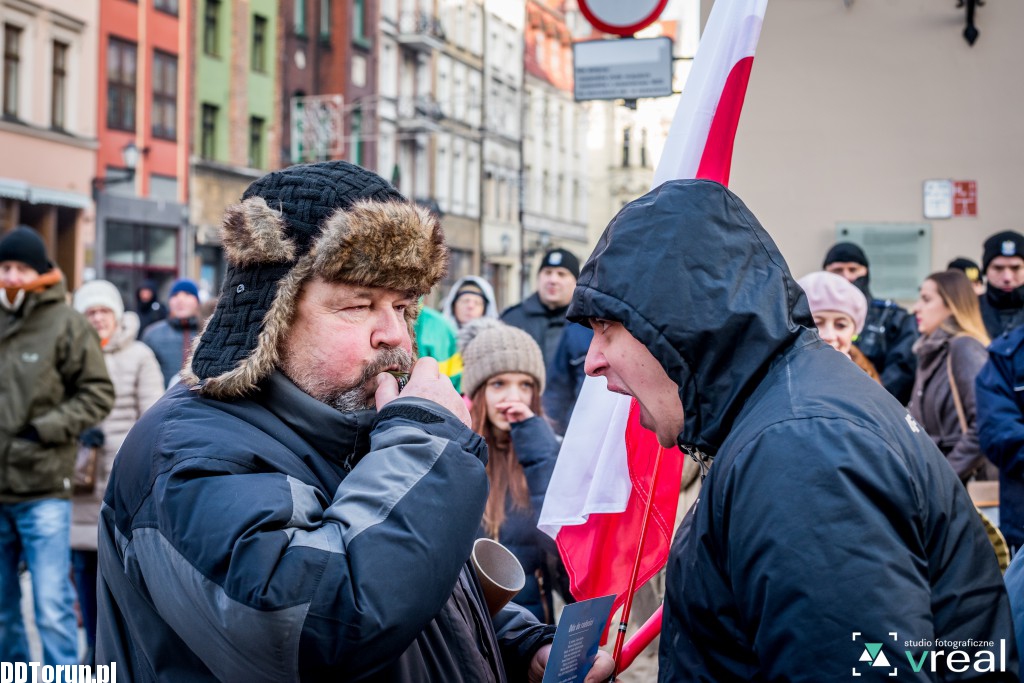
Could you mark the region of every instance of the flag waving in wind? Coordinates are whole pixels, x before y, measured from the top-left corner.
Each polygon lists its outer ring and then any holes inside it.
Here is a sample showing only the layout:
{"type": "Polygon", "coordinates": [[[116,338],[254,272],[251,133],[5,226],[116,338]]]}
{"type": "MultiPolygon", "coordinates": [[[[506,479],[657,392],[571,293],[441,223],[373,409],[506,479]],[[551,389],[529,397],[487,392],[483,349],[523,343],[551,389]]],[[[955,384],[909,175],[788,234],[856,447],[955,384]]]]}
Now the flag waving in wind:
{"type": "MultiPolygon", "coordinates": [[[[639,426],[635,400],[607,391],[605,378],[587,377],[573,412],[540,515],[540,528],[555,539],[569,574],[572,593],[578,600],[617,593],[613,612],[637,586],[642,585],[666,563],[672,534],[684,457],[676,448],[664,455],[658,480],[637,583],[630,587],[631,572],[648,497],[651,493],[652,470],[658,446],[653,434],[639,426]]],[[[680,100],[653,183],[654,188],[671,179],[702,178],[728,184],[734,137],[768,0],[720,0],[714,4],[680,100]]]]}

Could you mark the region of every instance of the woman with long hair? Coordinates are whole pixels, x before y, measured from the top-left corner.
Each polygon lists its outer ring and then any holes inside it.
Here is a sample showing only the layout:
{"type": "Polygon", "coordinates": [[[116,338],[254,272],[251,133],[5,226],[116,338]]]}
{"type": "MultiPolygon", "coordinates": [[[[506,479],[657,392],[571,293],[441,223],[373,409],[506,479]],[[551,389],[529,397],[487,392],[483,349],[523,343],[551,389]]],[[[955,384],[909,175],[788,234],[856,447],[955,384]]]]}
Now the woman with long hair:
{"type": "Polygon", "coordinates": [[[929,275],[921,285],[918,299],[913,308],[921,338],[913,345],[918,361],[914,387],[909,409],[910,413],[936,443],[963,482],[973,477],[980,479],[996,478],[980,448],[976,431],[975,379],[989,357],[986,348],[990,341],[982,320],[977,298],[969,281],[962,271],[950,270],[929,275]]]}
{"type": "Polygon", "coordinates": [[[489,454],[486,470],[491,484],[479,535],[494,539],[509,549],[523,565],[527,584],[512,601],[532,611],[542,622],[553,623],[549,561],[556,552],[552,540],[537,529],[538,518],[560,444],[543,415],[540,398],[544,388],[545,370],[540,348],[527,332],[490,319],[481,319],[472,323],[477,332],[464,347],[462,387],[471,400],[472,429],[486,440],[489,454]]]}

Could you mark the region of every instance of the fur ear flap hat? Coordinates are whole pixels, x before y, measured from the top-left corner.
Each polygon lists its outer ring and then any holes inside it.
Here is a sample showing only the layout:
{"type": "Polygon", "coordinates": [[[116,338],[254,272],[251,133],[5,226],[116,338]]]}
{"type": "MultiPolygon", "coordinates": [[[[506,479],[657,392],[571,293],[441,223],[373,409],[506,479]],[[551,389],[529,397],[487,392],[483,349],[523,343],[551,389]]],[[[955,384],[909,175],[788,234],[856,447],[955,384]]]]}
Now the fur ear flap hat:
{"type": "MultiPolygon", "coordinates": [[[[431,289],[447,272],[449,255],[439,223],[427,210],[412,204],[380,176],[346,161],[334,161],[294,166],[268,174],[252,183],[243,195],[241,203],[226,209],[221,232],[228,267],[218,305],[195,345],[182,378],[206,395],[217,398],[239,397],[253,391],[278,365],[278,348],[293,319],[302,284],[315,277],[334,282],[407,291],[418,297],[431,289]]],[[[411,306],[406,314],[411,336],[417,310],[411,306]]]]}

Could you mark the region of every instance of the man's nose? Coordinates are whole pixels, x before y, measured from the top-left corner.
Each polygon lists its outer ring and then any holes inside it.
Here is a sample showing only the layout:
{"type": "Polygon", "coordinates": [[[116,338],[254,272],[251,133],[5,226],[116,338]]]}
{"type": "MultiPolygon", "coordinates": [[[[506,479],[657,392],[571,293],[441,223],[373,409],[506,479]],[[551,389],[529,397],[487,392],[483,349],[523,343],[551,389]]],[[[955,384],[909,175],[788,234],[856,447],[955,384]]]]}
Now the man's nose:
{"type": "Polygon", "coordinates": [[[382,313],[379,317],[371,338],[371,343],[374,348],[385,346],[396,348],[405,346],[408,336],[408,326],[402,312],[392,309],[382,313]]]}
{"type": "Polygon", "coordinates": [[[607,361],[602,352],[594,342],[592,341],[587,353],[584,366],[585,372],[588,376],[601,376],[607,368],[607,361]]]}

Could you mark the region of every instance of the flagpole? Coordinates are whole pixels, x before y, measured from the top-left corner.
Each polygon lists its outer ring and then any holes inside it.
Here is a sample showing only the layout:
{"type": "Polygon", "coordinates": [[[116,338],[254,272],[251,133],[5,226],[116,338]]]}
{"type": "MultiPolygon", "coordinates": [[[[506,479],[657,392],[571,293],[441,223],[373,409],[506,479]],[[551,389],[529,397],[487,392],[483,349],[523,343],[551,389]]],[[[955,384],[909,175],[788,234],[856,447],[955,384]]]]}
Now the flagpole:
{"type": "Polygon", "coordinates": [[[655,458],[649,493],[642,522],[635,560],[632,571],[628,591],[619,622],[613,653],[615,664],[615,673],[610,680],[615,681],[615,675],[620,671],[619,664],[630,612],[635,592],[638,588],[637,583],[641,561],[643,557],[642,553],[652,509],[652,505],[655,495],[657,479],[660,468],[660,464],[664,448],[659,445],[655,458]]]}
{"type": "Polygon", "coordinates": [[[660,634],[662,623],[664,605],[662,603],[652,615],[625,644],[622,650],[620,666],[622,671],[627,669],[641,652],[648,647],[655,638],[660,634]]]}

